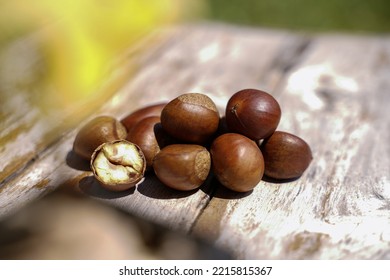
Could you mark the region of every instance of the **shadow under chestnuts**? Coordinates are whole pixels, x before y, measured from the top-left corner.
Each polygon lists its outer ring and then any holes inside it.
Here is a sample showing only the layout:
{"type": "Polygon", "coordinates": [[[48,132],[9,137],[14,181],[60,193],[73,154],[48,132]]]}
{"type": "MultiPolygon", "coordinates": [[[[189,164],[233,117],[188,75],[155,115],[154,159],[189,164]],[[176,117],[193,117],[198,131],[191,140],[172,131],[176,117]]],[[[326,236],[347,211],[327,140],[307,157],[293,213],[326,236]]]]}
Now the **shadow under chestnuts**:
{"type": "Polygon", "coordinates": [[[275,180],[284,180],[300,177],[308,167],[312,159],[312,155],[309,145],[299,137],[287,132],[276,131],[281,118],[281,109],[275,98],[268,93],[255,89],[244,89],[233,94],[226,104],[225,116],[221,117],[214,102],[209,96],[199,93],[185,93],[168,102],[147,106],[129,114],[119,122],[111,117],[98,117],[84,126],[76,137],[73,148],[75,153],[88,160],[95,177],[106,190],[113,191],[124,191],[134,187],[150,172],[154,172],[159,181],[170,188],[181,191],[192,191],[200,187],[209,176],[213,176],[225,187],[237,193],[251,192],[260,183],[264,175],[275,180]]]}

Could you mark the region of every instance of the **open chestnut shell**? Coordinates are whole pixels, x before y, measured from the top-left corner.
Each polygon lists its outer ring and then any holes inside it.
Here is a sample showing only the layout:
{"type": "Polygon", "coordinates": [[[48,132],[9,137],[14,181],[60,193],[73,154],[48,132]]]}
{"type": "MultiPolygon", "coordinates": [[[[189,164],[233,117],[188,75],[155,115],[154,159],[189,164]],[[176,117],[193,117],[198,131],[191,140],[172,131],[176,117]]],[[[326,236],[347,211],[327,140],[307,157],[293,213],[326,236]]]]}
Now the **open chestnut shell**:
{"type": "Polygon", "coordinates": [[[90,165],[94,175],[103,187],[111,191],[123,191],[132,188],[143,179],[146,167],[146,161],[143,152],[136,144],[123,140],[118,140],[116,141],[108,142],[101,145],[95,150],[91,158],[90,165]]]}

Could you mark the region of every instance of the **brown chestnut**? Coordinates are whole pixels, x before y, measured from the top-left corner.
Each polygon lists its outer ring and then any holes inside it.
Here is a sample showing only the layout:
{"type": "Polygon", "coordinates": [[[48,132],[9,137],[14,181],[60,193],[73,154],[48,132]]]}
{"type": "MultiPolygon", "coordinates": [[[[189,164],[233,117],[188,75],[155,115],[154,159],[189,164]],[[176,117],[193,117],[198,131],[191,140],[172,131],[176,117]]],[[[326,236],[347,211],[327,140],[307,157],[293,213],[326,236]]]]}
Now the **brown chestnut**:
{"type": "Polygon", "coordinates": [[[226,133],[216,138],[213,142],[210,150],[212,161],[212,170],[219,182],[226,187],[237,192],[246,192],[252,190],[261,181],[264,170],[264,162],[262,154],[256,143],[252,140],[240,134],[232,133],[226,133]]]}
{"type": "Polygon", "coordinates": [[[292,179],[301,176],[308,167],[312,159],[312,155],[310,147],[304,140],[299,137],[289,133],[280,131],[276,131],[268,138],[264,140],[260,147],[264,157],[265,165],[265,175],[271,178],[278,179],[292,179]]]}
{"type": "Polygon", "coordinates": [[[74,153],[83,158],[89,161],[91,158],[91,156],[96,148],[103,143],[126,138],[127,134],[126,128],[117,120],[115,118],[108,116],[100,116],[93,119],[83,126],[79,131],[75,138],[73,145],[73,149],[74,153]]]}
{"type": "Polygon", "coordinates": [[[126,128],[128,132],[129,132],[136,123],[145,118],[149,117],[156,116],[160,117],[162,109],[164,108],[167,103],[157,103],[159,104],[155,104],[144,107],[133,112],[122,119],[121,122],[126,128]]]}
{"type": "Polygon", "coordinates": [[[133,187],[143,179],[146,166],[146,161],[142,151],[138,146],[125,140],[118,140],[116,141],[108,142],[101,145],[94,151],[90,162],[91,168],[95,177],[103,187],[111,191],[123,191],[133,187]]]}
{"type": "Polygon", "coordinates": [[[281,110],[279,104],[273,96],[263,91],[254,89],[244,89],[234,94],[228,101],[225,114],[228,128],[234,132],[242,134],[254,140],[258,140],[263,139],[271,135],[276,129],[279,123],[281,116],[281,110]]]}
{"type": "Polygon", "coordinates": [[[215,104],[208,96],[198,93],[189,93],[187,94],[183,94],[169,102],[164,108],[161,113],[161,123],[164,130],[173,137],[186,142],[200,144],[204,143],[217,131],[219,123],[219,113],[215,104]]]}
{"type": "Polygon", "coordinates": [[[141,120],[135,124],[129,132],[126,139],[131,142],[136,144],[140,147],[144,154],[146,159],[147,164],[147,168],[151,167],[155,156],[160,150],[160,148],[155,131],[156,126],[160,123],[160,117],[154,116],[148,117],[141,120]]]}
{"type": "Polygon", "coordinates": [[[167,186],[178,190],[187,191],[195,189],[201,186],[206,179],[210,171],[211,161],[209,152],[203,146],[192,144],[175,144],[164,147],[156,156],[153,163],[153,168],[158,179],[167,186]]]}

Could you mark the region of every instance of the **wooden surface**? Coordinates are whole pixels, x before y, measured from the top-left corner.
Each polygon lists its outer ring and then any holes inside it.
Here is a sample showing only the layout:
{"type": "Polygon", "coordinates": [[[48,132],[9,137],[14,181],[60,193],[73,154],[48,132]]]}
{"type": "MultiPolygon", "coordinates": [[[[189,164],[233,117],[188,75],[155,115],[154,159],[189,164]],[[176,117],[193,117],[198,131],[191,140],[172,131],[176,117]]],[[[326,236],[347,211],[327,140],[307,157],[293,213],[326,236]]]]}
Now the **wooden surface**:
{"type": "Polygon", "coordinates": [[[45,112],[31,99],[28,90],[35,86],[28,82],[39,65],[39,53],[34,52],[34,40],[30,39],[12,44],[1,51],[0,158],[0,219],[10,216],[27,204],[58,188],[72,190],[170,228],[207,239],[239,259],[390,259],[390,120],[388,109],[390,102],[390,36],[356,36],[336,34],[313,35],[219,25],[209,23],[171,29],[154,35],[157,39],[146,51],[132,50],[121,61],[116,72],[112,74],[127,78],[109,99],[106,93],[86,104],[79,104],[71,110],[45,112]],[[96,184],[86,166],[77,162],[71,152],[72,144],[80,125],[94,116],[106,114],[121,118],[141,106],[171,99],[185,92],[201,92],[210,96],[216,103],[222,114],[227,101],[232,94],[243,88],[258,88],[270,93],[281,103],[282,119],[278,129],[294,133],[307,141],[312,149],[314,158],[308,170],[298,180],[282,183],[261,181],[252,193],[239,194],[228,191],[211,178],[199,189],[190,193],[174,191],[165,187],[150,173],[137,189],[122,193],[111,193],[103,190],[96,184]],[[73,122],[65,122],[71,115],[73,122]],[[92,113],[87,108],[98,108],[92,113]]]}

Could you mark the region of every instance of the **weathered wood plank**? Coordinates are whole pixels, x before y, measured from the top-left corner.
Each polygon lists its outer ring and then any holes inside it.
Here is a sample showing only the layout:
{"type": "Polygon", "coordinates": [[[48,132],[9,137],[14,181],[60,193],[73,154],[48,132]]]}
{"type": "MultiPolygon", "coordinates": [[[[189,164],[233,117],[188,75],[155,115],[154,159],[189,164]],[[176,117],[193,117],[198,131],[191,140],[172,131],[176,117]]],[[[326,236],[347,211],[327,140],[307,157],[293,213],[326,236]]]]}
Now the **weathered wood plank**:
{"type": "MultiPolygon", "coordinates": [[[[291,56],[285,55],[282,60],[287,63],[306,42],[304,38],[282,32],[274,32],[251,29],[237,29],[233,32],[226,26],[203,26],[179,28],[171,39],[155,52],[138,57],[136,63],[140,66],[138,71],[121,90],[116,93],[96,114],[109,114],[121,118],[136,108],[148,104],[171,99],[185,92],[201,92],[209,94],[216,102],[221,110],[231,94],[242,87],[274,87],[283,75],[285,69],[273,62],[281,61],[280,54],[288,52],[291,56]],[[260,49],[263,56],[254,63],[253,57],[246,55],[260,49]]],[[[179,193],[162,186],[151,174],[133,193],[113,194],[105,192],[94,183],[87,172],[76,170],[72,166],[72,158],[69,154],[76,130],[64,135],[60,141],[47,149],[17,176],[2,186],[2,194],[0,198],[0,207],[2,215],[8,215],[27,203],[60,186],[73,187],[95,198],[155,222],[188,232],[197,218],[208,202],[213,186],[208,184],[194,193],[179,193]],[[68,156],[68,162],[64,161],[68,156]]]]}
{"type": "Polygon", "coordinates": [[[298,134],[312,146],[314,159],[306,173],[296,181],[285,183],[261,182],[249,196],[240,197],[219,188],[193,228],[193,234],[211,237],[216,244],[231,251],[237,258],[316,259],[390,259],[390,171],[389,136],[390,120],[388,111],[390,83],[390,38],[372,38],[330,35],[314,38],[304,53],[304,60],[293,67],[276,93],[282,108],[282,119],[279,129],[298,134]]]}

